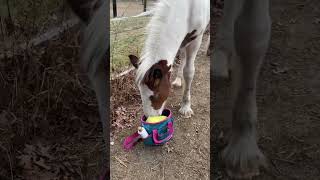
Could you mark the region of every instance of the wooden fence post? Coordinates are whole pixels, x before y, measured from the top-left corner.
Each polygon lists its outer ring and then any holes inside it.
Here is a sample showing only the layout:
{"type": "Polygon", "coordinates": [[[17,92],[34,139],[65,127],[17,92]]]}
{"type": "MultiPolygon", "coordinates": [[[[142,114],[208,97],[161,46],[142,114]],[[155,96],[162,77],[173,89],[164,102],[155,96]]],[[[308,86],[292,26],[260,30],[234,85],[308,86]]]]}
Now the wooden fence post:
{"type": "Polygon", "coordinates": [[[146,12],[147,2],[147,0],[144,0],[144,12],[146,12]]]}
{"type": "Polygon", "coordinates": [[[117,17],[117,7],[116,0],[113,0],[113,16],[114,18],[117,17]]]}

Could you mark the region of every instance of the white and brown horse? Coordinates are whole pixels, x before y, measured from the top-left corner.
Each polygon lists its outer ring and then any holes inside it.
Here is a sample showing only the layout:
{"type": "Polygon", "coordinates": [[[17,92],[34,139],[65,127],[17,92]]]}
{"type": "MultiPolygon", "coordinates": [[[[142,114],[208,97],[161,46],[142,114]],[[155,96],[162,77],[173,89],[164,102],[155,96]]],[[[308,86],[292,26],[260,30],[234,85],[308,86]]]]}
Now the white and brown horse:
{"type": "Polygon", "coordinates": [[[193,113],[191,106],[191,84],[195,70],[194,63],[196,55],[200,47],[202,41],[202,37],[210,20],[210,0],[204,0],[199,1],[189,0],[177,0],[173,1],[165,0],[160,0],[155,6],[155,12],[147,27],[147,36],[142,55],[140,59],[133,55],[129,56],[131,62],[137,69],[136,82],[139,89],[143,105],[143,111],[146,116],[155,116],[161,114],[169,94],[171,86],[170,81],[171,67],[174,61],[176,55],[179,49],[185,54],[185,60],[183,60],[183,73],[185,84],[181,106],[179,112],[187,117],[191,117],[193,113]]]}

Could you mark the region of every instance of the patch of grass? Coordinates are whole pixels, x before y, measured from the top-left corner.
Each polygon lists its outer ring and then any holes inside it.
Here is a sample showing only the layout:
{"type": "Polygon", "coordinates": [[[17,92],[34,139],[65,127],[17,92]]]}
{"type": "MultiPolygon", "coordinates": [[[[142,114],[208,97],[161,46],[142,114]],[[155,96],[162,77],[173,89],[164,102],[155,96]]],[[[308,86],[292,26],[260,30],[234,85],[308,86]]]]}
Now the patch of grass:
{"type": "Polygon", "coordinates": [[[128,18],[123,20],[117,21],[111,21],[110,37],[111,39],[111,63],[110,70],[112,73],[121,71],[129,67],[129,62],[128,55],[133,54],[139,56],[142,50],[145,38],[145,27],[149,21],[150,17],[141,17],[135,18],[131,17],[133,18],[128,18]]]}

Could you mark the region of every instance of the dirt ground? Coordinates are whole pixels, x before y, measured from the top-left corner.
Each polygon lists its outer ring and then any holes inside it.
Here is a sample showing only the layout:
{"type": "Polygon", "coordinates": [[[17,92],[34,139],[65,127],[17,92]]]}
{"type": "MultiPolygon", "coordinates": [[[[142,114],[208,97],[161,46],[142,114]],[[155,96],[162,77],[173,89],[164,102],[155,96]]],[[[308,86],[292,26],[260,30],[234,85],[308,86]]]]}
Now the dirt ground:
{"type": "MultiPolygon", "coordinates": [[[[196,61],[196,71],[192,89],[192,107],[195,114],[191,119],[186,119],[181,116],[178,111],[180,107],[180,102],[182,98],[182,89],[173,89],[166,107],[171,109],[175,118],[175,133],[173,139],[163,146],[157,147],[150,147],[144,146],[142,142],[136,145],[132,151],[126,152],[122,147],[123,140],[137,130],[139,123],[139,119],[142,113],[141,104],[140,102],[137,116],[133,115],[133,125],[129,128],[125,128],[115,134],[111,140],[115,144],[111,146],[110,156],[111,154],[111,179],[135,179],[139,180],[144,179],[209,179],[209,155],[210,151],[209,146],[209,129],[210,125],[209,118],[209,112],[210,108],[209,103],[209,59],[202,50],[198,54],[196,61]]],[[[130,109],[130,105],[125,105],[125,109],[130,109]]],[[[208,40],[204,37],[204,41],[208,40]]],[[[126,83],[134,83],[132,81],[126,83]]]]}
{"type": "MultiPolygon", "coordinates": [[[[271,0],[271,14],[273,22],[272,29],[272,35],[269,49],[262,68],[258,84],[257,100],[258,106],[258,133],[260,138],[258,143],[264,153],[271,162],[269,170],[265,170],[262,174],[255,179],[263,180],[278,179],[284,180],[289,179],[297,179],[302,180],[306,179],[315,180],[320,178],[320,84],[320,2],[317,0],[302,1],[296,0],[291,1],[281,0],[271,0]]],[[[213,112],[213,138],[211,139],[213,152],[212,171],[214,179],[219,180],[224,180],[228,178],[223,170],[223,167],[219,158],[220,153],[224,146],[222,141],[219,137],[222,131],[225,133],[231,122],[224,117],[231,112],[227,110],[230,106],[230,100],[228,95],[230,92],[230,83],[226,81],[214,81],[215,91],[213,101],[214,105],[213,112]]]]}

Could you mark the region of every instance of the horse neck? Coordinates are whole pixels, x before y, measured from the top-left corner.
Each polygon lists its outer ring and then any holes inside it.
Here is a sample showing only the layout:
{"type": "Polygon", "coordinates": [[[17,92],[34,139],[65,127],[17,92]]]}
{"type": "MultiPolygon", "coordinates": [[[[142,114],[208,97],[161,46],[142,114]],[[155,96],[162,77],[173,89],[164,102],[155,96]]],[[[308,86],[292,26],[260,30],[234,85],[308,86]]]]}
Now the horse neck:
{"type": "Polygon", "coordinates": [[[140,66],[138,70],[138,75],[137,79],[141,80],[143,75],[148,71],[150,67],[155,64],[161,60],[167,60],[167,65],[172,65],[175,57],[186,34],[188,30],[187,19],[189,14],[188,10],[190,5],[183,0],[169,1],[162,0],[157,6],[155,10],[155,14],[150,21],[147,28],[147,37],[141,58],[141,62],[140,66]]]}
{"type": "Polygon", "coordinates": [[[166,22],[159,24],[154,25],[152,21],[149,26],[148,36],[145,43],[144,52],[142,56],[144,58],[142,63],[146,63],[152,65],[156,63],[160,60],[167,60],[169,65],[173,64],[174,59],[180,47],[182,41],[185,36],[187,29],[186,21],[181,18],[177,17],[172,17],[168,16],[166,22]]]}
{"type": "MultiPolygon", "coordinates": [[[[148,60],[148,64],[152,65],[156,63],[161,60],[167,60],[167,61],[169,65],[173,64],[174,59],[179,48],[181,41],[178,40],[174,38],[165,37],[163,36],[157,41],[155,41],[147,45],[148,46],[145,56],[146,57],[144,61],[147,62],[148,60]],[[176,42],[179,41],[180,43],[176,42]]],[[[167,34],[164,36],[168,36],[167,34]]]]}

